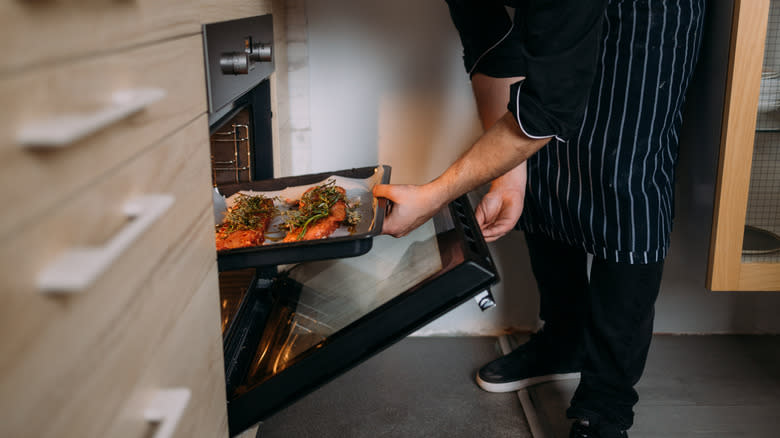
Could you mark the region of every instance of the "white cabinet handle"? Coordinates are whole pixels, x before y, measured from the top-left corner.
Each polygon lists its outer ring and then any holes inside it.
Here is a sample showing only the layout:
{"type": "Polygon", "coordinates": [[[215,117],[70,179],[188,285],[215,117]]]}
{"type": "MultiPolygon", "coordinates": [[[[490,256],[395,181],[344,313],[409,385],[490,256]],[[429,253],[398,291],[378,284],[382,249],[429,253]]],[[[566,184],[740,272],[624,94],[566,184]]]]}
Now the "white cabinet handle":
{"type": "Polygon", "coordinates": [[[109,102],[102,108],[92,113],[79,113],[67,114],[31,122],[21,127],[17,135],[17,142],[24,147],[65,147],[87,136],[103,129],[120,120],[127,117],[164,98],[167,92],[163,89],[151,88],[122,89],[113,93],[109,102]]]}
{"type": "Polygon", "coordinates": [[[148,422],[157,424],[158,426],[153,438],[168,438],[172,437],[185,409],[189,402],[191,395],[190,389],[186,388],[172,388],[158,391],[144,412],[144,419],[148,422]]]}
{"type": "Polygon", "coordinates": [[[133,220],[123,228],[108,242],[104,246],[83,248],[79,247],[69,249],[39,274],[37,281],[39,291],[43,293],[72,293],[81,291],[87,288],[137,239],[164,213],[170,208],[174,201],[174,196],[167,194],[143,195],[128,200],[122,207],[122,212],[133,220]]]}

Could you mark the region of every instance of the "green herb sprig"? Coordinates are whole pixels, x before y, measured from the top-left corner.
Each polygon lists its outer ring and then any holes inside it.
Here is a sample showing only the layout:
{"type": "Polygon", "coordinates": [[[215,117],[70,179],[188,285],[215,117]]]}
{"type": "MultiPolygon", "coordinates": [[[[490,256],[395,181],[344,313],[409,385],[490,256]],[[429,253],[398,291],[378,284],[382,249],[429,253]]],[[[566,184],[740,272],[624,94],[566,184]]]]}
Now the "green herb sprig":
{"type": "Polygon", "coordinates": [[[278,213],[278,209],[274,205],[273,200],[262,195],[252,196],[240,193],[237,197],[233,206],[225,214],[225,218],[222,224],[217,227],[227,234],[241,230],[250,230],[257,229],[259,225],[268,218],[278,213]]]}
{"type": "Polygon", "coordinates": [[[290,231],[301,228],[301,230],[296,240],[300,240],[304,237],[309,226],[318,220],[327,217],[330,213],[330,208],[339,201],[345,201],[345,195],[336,185],[335,180],[331,179],[325,183],[314,188],[303,194],[299,202],[299,208],[296,210],[290,210],[282,213],[284,216],[285,227],[290,231]]]}

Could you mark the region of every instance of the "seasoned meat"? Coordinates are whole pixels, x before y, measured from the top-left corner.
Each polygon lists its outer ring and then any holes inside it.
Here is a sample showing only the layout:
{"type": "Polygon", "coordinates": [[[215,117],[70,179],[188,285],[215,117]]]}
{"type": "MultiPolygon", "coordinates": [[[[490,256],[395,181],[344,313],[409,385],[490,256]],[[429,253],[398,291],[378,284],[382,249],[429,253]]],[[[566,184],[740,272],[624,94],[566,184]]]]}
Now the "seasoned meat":
{"type": "Polygon", "coordinates": [[[265,233],[272,218],[276,211],[272,200],[262,196],[256,197],[241,195],[237,200],[235,204],[226,214],[224,222],[217,227],[216,236],[216,246],[218,251],[223,250],[263,245],[265,233]]]}
{"type": "Polygon", "coordinates": [[[292,228],[284,238],[282,242],[293,242],[297,241],[321,239],[329,236],[347,219],[347,206],[345,200],[346,191],[331,181],[322,185],[313,187],[305,191],[298,203],[298,209],[292,220],[287,225],[293,224],[292,228]]]}
{"type": "Polygon", "coordinates": [[[264,241],[264,232],[257,230],[241,230],[223,234],[220,230],[216,232],[216,245],[217,251],[239,248],[257,246],[261,245],[264,241]]]}
{"type": "Polygon", "coordinates": [[[303,240],[310,240],[321,239],[327,237],[337,229],[346,218],[346,203],[343,201],[337,201],[329,210],[329,214],[327,217],[313,221],[307,228],[305,232],[301,238],[302,227],[297,228],[288,233],[282,242],[293,242],[303,240]]]}

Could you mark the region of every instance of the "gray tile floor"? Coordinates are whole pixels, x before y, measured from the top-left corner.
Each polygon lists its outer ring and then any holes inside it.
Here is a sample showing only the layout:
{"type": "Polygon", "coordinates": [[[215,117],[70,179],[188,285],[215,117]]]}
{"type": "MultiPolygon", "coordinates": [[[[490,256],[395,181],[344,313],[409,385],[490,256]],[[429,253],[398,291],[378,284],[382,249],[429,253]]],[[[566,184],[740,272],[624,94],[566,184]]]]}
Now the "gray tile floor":
{"type": "MultiPolygon", "coordinates": [[[[516,394],[488,394],[473,384],[473,375],[479,366],[497,356],[494,338],[407,338],[270,418],[260,428],[258,437],[448,437],[531,437],[530,431],[516,394]]],[[[652,345],[646,371],[637,388],[640,395],[635,424],[630,433],[631,438],[723,437],[774,438],[780,434],[780,336],[656,336],[652,345]]],[[[577,381],[538,385],[528,391],[546,438],[565,438],[569,431],[564,412],[577,381]]]]}
{"type": "Polygon", "coordinates": [[[469,438],[480,437],[511,438],[531,438],[517,395],[513,393],[493,394],[482,391],[473,382],[473,376],[482,364],[498,356],[495,338],[462,337],[458,338],[407,338],[384,351],[266,420],[260,427],[257,436],[264,438],[301,438],[406,437],[410,438],[425,437],[469,438]]]}
{"type": "MultiPolygon", "coordinates": [[[[780,336],[656,336],[652,343],[645,372],[636,388],[641,399],[635,409],[636,414],[634,427],[630,431],[631,438],[725,437],[780,438],[780,336]]],[[[540,385],[528,390],[547,438],[564,438],[568,436],[568,424],[564,412],[578,381],[567,381],[540,385]]]]}

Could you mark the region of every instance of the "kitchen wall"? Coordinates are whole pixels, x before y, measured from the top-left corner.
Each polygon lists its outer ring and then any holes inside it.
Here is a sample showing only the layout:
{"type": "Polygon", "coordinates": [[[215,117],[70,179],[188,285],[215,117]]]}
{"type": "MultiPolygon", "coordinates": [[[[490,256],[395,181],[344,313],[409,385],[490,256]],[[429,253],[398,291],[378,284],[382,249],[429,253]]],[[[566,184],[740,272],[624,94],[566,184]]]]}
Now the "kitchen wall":
{"type": "MultiPolygon", "coordinates": [[[[393,183],[422,183],[438,175],[480,134],[469,83],[461,62],[461,48],[444,0],[338,0],[320,1],[292,0],[288,2],[288,20],[292,141],[293,173],[323,171],[384,163],[393,166],[393,183]]],[[[681,146],[677,193],[677,218],[656,315],[656,332],[674,333],[780,333],[780,293],[712,293],[704,288],[713,202],[720,119],[730,23],[730,2],[710,2],[705,46],[689,101],[681,146]]],[[[493,291],[499,306],[483,313],[470,301],[416,332],[420,335],[494,334],[513,329],[529,330],[536,328],[538,301],[521,233],[513,233],[490,246],[503,280],[493,291]]]]}

